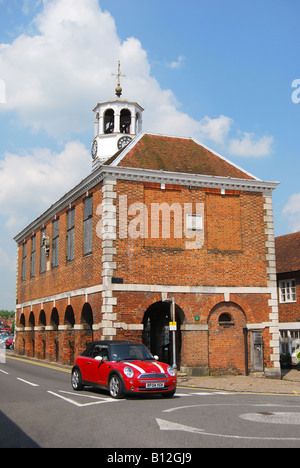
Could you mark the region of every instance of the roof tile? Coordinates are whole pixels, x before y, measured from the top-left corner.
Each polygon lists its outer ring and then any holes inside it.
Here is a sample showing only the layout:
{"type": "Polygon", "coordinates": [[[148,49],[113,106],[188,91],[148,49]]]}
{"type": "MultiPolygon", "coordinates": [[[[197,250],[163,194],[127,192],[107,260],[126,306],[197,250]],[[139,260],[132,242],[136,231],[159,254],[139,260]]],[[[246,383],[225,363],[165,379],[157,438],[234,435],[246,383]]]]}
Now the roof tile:
{"type": "Polygon", "coordinates": [[[176,172],[205,175],[246,179],[254,179],[254,177],[218,155],[191,139],[148,134],[144,134],[130,150],[126,152],[126,147],[107,161],[105,165],[110,165],[119,157],[118,167],[127,167],[154,170],[161,170],[169,172],[176,172]],[[125,157],[120,157],[123,151],[125,157]]]}
{"type": "Polygon", "coordinates": [[[300,270],[300,232],[296,232],[291,234],[285,235],[275,238],[276,261],[276,265],[277,273],[294,272],[300,270]]]}

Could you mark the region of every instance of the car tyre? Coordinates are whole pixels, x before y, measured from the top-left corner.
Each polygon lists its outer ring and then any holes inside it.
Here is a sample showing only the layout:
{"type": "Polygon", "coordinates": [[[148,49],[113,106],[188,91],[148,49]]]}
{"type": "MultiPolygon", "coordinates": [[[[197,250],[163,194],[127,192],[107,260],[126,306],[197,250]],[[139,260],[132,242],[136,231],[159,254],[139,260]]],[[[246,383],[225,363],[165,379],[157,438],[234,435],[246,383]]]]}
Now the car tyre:
{"type": "Polygon", "coordinates": [[[78,368],[74,368],[72,372],[72,376],[71,381],[73,390],[78,391],[79,391],[83,390],[84,386],[82,383],[82,378],[80,370],[78,368]]]}
{"type": "Polygon", "coordinates": [[[109,392],[111,397],[115,399],[119,399],[123,397],[123,387],[122,382],[119,376],[115,374],[113,374],[110,379],[109,382],[109,392]]]}

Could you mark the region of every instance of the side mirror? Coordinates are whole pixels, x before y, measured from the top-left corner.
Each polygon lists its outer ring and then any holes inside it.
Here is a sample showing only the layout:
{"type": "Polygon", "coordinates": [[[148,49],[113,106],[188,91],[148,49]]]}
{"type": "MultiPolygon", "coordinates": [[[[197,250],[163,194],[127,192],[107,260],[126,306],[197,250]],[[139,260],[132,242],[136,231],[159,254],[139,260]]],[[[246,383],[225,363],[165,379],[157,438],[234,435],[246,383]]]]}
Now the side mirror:
{"type": "Polygon", "coordinates": [[[96,355],[95,360],[101,362],[103,361],[103,357],[101,356],[97,356],[96,355]]]}
{"type": "Polygon", "coordinates": [[[154,358],[157,362],[159,360],[159,356],[155,355],[154,354],[154,358]]]}

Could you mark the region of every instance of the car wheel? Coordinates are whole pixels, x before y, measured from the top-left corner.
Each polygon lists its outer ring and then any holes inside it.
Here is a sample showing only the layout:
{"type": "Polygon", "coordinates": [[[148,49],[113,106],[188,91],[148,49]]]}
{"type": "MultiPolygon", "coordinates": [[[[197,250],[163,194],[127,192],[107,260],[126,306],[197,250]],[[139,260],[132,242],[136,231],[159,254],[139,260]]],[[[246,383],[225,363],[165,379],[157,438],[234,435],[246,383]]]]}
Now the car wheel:
{"type": "Polygon", "coordinates": [[[71,379],[72,387],[75,391],[79,391],[83,390],[84,386],[82,383],[82,378],[81,373],[79,369],[75,368],[72,372],[72,377],[71,379]]]}
{"type": "Polygon", "coordinates": [[[120,378],[115,374],[110,378],[109,383],[109,392],[111,397],[115,399],[117,399],[122,398],[123,394],[122,382],[120,378]]]}

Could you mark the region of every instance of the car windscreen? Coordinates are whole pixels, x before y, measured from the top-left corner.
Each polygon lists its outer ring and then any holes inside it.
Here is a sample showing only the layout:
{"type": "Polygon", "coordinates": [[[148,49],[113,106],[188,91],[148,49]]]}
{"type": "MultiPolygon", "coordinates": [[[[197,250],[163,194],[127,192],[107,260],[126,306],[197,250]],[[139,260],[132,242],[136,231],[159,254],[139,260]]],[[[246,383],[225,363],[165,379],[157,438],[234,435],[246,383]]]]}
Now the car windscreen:
{"type": "Polygon", "coordinates": [[[147,348],[140,344],[128,344],[116,345],[112,344],[110,347],[110,359],[113,361],[141,360],[153,360],[154,358],[151,353],[147,349],[147,348]]]}

